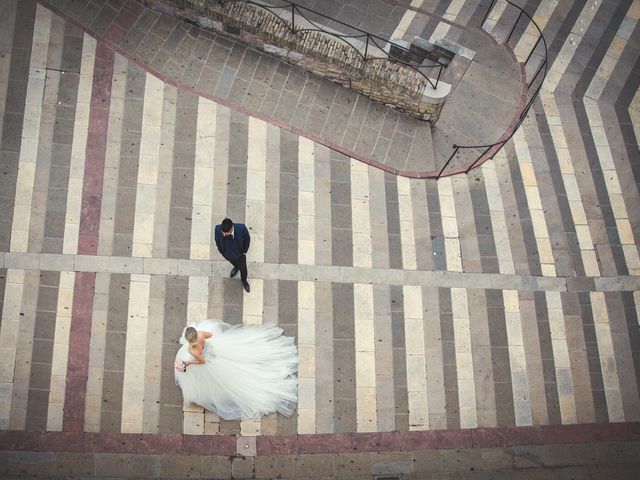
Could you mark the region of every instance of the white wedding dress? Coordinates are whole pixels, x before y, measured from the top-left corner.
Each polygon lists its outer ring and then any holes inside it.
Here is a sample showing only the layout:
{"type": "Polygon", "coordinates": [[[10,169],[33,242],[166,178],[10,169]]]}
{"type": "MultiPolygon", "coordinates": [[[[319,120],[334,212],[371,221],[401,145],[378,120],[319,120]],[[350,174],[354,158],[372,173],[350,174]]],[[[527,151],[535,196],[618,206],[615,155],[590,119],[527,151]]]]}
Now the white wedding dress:
{"type": "MultiPolygon", "coordinates": [[[[282,336],[283,330],[274,324],[245,326],[241,325],[230,325],[220,320],[207,320],[189,325],[200,331],[212,332],[212,337],[206,339],[203,354],[206,363],[200,365],[190,364],[184,372],[175,371],[176,384],[181,388],[185,402],[197,404],[227,420],[248,419],[258,419],[268,413],[276,411],[289,417],[295,410],[297,399],[297,385],[298,353],[292,337],[282,336]]],[[[194,360],[183,333],[179,341],[182,345],[176,356],[176,360],[194,360]]]]}

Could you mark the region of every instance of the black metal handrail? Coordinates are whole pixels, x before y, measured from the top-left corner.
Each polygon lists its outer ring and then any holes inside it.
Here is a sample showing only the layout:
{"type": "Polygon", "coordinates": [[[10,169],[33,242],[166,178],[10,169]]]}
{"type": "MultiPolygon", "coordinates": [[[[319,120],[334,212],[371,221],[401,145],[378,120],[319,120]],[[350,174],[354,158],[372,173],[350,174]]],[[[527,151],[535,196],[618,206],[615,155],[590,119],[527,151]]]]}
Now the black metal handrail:
{"type": "MultiPolygon", "coordinates": [[[[477,165],[484,157],[486,161],[491,158],[510,140],[521,125],[526,117],[534,101],[537,97],[543,84],[547,74],[548,58],[548,51],[546,41],[540,28],[530,15],[519,6],[515,4],[510,0],[502,0],[519,10],[519,14],[504,43],[508,44],[518,24],[524,15],[529,21],[538,30],[539,36],[535,44],[529,53],[524,63],[526,74],[526,68],[535,51],[542,42],[544,49],[544,55],[541,63],[530,81],[527,81],[527,95],[542,71],[543,73],[540,83],[533,93],[520,114],[514,127],[507,137],[491,144],[483,145],[452,145],[453,151],[449,158],[443,166],[436,177],[438,180],[442,175],[447,167],[460,150],[484,148],[484,150],[472,163],[467,166],[465,173],[467,173],[477,165]],[[492,149],[495,149],[486,159],[485,155],[492,149]]],[[[492,0],[490,5],[480,25],[480,29],[484,24],[496,1],[492,0]]]]}
{"type": "Polygon", "coordinates": [[[232,3],[247,3],[259,8],[266,10],[280,18],[283,18],[274,11],[290,11],[290,31],[294,34],[310,31],[317,31],[331,36],[344,43],[354,50],[364,63],[375,60],[388,60],[401,65],[418,73],[432,88],[437,89],[443,70],[448,65],[436,60],[429,60],[434,63],[426,65],[414,65],[391,53],[391,48],[386,52],[387,45],[408,56],[413,53],[404,46],[346,23],[317,11],[297,4],[289,0],[283,0],[277,5],[271,5],[251,0],[207,0],[203,2],[195,0],[182,0],[182,3],[187,4],[192,8],[199,9],[198,6],[209,12],[211,8],[211,4],[216,3],[220,5],[232,3]],[[316,22],[308,18],[310,14],[320,17],[332,22],[337,23],[359,33],[355,35],[343,34],[327,30],[316,22]],[[296,28],[296,15],[305,19],[314,28],[296,28]],[[387,56],[371,56],[370,49],[375,46],[387,56]],[[364,43],[364,52],[363,52],[348,40],[358,40],[364,43]],[[426,72],[437,70],[435,81],[430,78],[426,72]]]}

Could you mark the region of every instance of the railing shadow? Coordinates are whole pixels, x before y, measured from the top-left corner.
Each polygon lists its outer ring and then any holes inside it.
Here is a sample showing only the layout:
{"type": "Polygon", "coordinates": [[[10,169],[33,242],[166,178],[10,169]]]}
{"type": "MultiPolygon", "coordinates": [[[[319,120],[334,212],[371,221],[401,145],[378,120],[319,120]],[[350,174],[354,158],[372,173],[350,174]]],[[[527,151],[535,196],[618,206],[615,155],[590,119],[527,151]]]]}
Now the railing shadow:
{"type": "MultiPolygon", "coordinates": [[[[529,25],[533,25],[537,31],[538,37],[533,47],[529,53],[524,63],[526,77],[527,95],[525,105],[511,131],[496,142],[491,144],[481,145],[452,145],[453,151],[438,173],[436,179],[449,175],[463,172],[466,173],[485,161],[491,159],[512,137],[522,124],[539,93],[547,74],[548,60],[548,53],[546,41],[540,28],[530,15],[519,6],[515,4],[510,0],[499,0],[518,10],[518,16],[504,42],[507,46],[516,28],[523,18],[528,22],[524,26],[524,31],[528,30],[529,25]],[[452,169],[449,173],[445,172],[453,160],[459,156],[461,151],[469,151],[473,149],[481,150],[480,155],[463,169],[452,169]],[[539,58],[536,52],[542,44],[540,64],[533,68],[535,72],[529,81],[528,67],[532,58],[539,58]]],[[[479,28],[483,27],[497,0],[492,0],[479,28]]]]}

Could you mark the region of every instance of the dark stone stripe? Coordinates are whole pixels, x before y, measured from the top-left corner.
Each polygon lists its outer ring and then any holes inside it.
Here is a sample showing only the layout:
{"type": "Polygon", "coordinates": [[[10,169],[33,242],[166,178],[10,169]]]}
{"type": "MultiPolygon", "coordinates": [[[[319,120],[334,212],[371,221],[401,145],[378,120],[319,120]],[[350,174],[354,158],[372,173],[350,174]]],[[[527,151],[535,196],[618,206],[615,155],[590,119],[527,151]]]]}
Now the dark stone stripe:
{"type": "Polygon", "coordinates": [[[31,0],[17,2],[16,18],[7,89],[7,99],[5,104],[2,136],[0,143],[0,209],[3,213],[0,222],[0,251],[9,251],[16,187],[25,105],[35,14],[36,1],[31,0]]]}
{"type": "MultiPolygon", "coordinates": [[[[562,177],[561,171],[546,117],[542,115],[535,115],[537,122],[537,127],[544,150],[540,153],[546,159],[549,168],[549,172],[535,172],[544,175],[538,182],[541,193],[541,197],[547,218],[552,217],[548,221],[549,236],[552,244],[558,276],[584,276],[585,272],[574,223],[562,177]],[[559,215],[561,221],[560,225],[552,220],[559,215]],[[551,208],[553,213],[548,213],[551,208]],[[552,204],[553,199],[557,200],[552,204]]],[[[535,100],[534,110],[543,111],[539,100],[535,100]]],[[[537,165],[536,158],[533,165],[537,165]]]]}
{"type": "MultiPolygon", "coordinates": [[[[527,199],[519,167],[518,158],[513,149],[513,145],[509,145],[507,156],[512,185],[511,186],[515,200],[515,207],[513,210],[513,218],[505,205],[505,215],[508,223],[507,228],[511,231],[509,223],[519,223],[521,230],[525,257],[529,268],[528,274],[535,275],[541,275],[541,267],[538,253],[538,249],[532,223],[527,199]]],[[[514,249],[515,242],[511,238],[511,248],[514,249]]]]}
{"type": "MultiPolygon", "coordinates": [[[[556,156],[547,122],[543,115],[537,115],[539,122],[524,125],[528,143],[544,213],[557,276],[574,276],[576,270],[571,261],[572,255],[581,258],[576,236],[572,237],[573,242],[569,242],[565,232],[575,233],[575,228],[570,214],[570,210],[563,184],[561,175],[556,156]],[[568,213],[570,218],[565,218],[568,213]]],[[[541,108],[539,98],[536,102],[536,107],[541,108]]]]}
{"type": "MultiPolygon", "coordinates": [[[[632,67],[632,72],[628,77],[615,103],[615,109],[630,164],[634,179],[636,184],[640,184],[640,152],[637,147],[638,143],[628,110],[635,95],[640,86],[640,57],[634,63],[632,67]]],[[[633,39],[640,30],[637,28],[631,38],[633,39]]]]}
{"type": "Polygon", "coordinates": [[[334,433],[354,432],[357,428],[356,413],[355,351],[354,298],[353,284],[333,283],[332,288],[333,305],[334,359],[334,433]]]}
{"type": "Polygon", "coordinates": [[[623,305],[627,331],[630,345],[631,356],[633,363],[633,370],[635,375],[636,383],[640,389],[640,323],[638,317],[633,292],[621,292],[621,298],[623,305]]]}
{"type": "Polygon", "coordinates": [[[101,421],[100,432],[121,432],[122,399],[124,372],[126,335],[128,316],[128,304],[130,284],[130,276],[126,274],[112,274],[110,280],[106,332],[103,383],[101,421]]]}
{"type": "Polygon", "coordinates": [[[592,309],[590,296],[588,292],[580,292],[578,295],[580,306],[580,314],[585,342],[585,353],[587,357],[587,365],[590,378],[591,393],[594,408],[595,422],[608,422],[608,415],[599,352],[592,309]]]}
{"type": "Polygon", "coordinates": [[[180,389],[176,386],[173,369],[166,367],[173,365],[179,346],[178,342],[186,323],[187,315],[188,277],[176,276],[165,276],[165,294],[163,332],[162,361],[160,393],[159,427],[158,431],[162,434],[181,434],[183,430],[183,399],[180,389]]]}
{"type": "Polygon", "coordinates": [[[540,348],[542,363],[545,392],[549,424],[561,424],[561,416],[557,386],[555,366],[546,298],[545,292],[534,292],[534,300],[538,327],[540,348]]]}
{"type": "Polygon", "coordinates": [[[44,234],[42,251],[48,253],[62,253],[63,245],[70,165],[76,110],[76,103],[78,90],[83,38],[82,30],[65,21],[64,28],[64,40],[60,67],[65,73],[60,75],[51,150],[51,167],[47,193],[47,210],[45,218],[44,234]]]}
{"type": "Polygon", "coordinates": [[[453,182],[452,188],[456,205],[456,221],[458,228],[462,267],[463,271],[468,272],[481,272],[480,246],[476,226],[474,220],[474,212],[465,187],[461,183],[453,182]]]}
{"type": "Polygon", "coordinates": [[[406,354],[404,320],[404,312],[403,291],[402,286],[391,285],[390,287],[390,298],[393,362],[393,375],[395,410],[395,430],[400,431],[409,431],[408,393],[407,388],[406,354]]]}
{"type": "MultiPolygon", "coordinates": [[[[50,381],[55,329],[55,323],[57,308],[58,290],[60,278],[60,272],[43,271],[40,275],[40,282],[38,294],[38,301],[35,322],[28,397],[26,421],[26,431],[45,431],[47,422],[50,381]]],[[[0,289],[5,285],[0,284],[0,289]]]]}
{"type": "Polygon", "coordinates": [[[298,145],[298,137],[290,132],[280,129],[280,146],[279,203],[279,258],[281,263],[290,264],[297,264],[298,258],[298,145]]]}
{"type": "Polygon", "coordinates": [[[515,426],[515,419],[513,389],[510,364],[508,341],[502,290],[489,289],[485,291],[486,310],[488,318],[491,356],[496,405],[496,417],[498,426],[515,426]]]}
{"type": "MultiPolygon", "coordinates": [[[[294,281],[282,280],[278,280],[277,308],[278,316],[278,324],[284,330],[284,335],[293,337],[296,345],[298,344],[298,283],[294,281]]],[[[285,417],[279,414],[277,416],[277,435],[297,435],[297,414],[295,413],[290,417],[285,417]]]]}
{"type": "MultiPolygon", "coordinates": [[[[594,76],[597,69],[605,55],[619,25],[624,18],[627,5],[622,1],[614,10],[600,8],[584,38],[599,38],[598,43],[588,61],[588,65],[580,70],[581,75],[571,95],[573,102],[579,128],[584,132],[590,132],[588,119],[582,100],[585,93],[594,76]]],[[[620,240],[608,196],[604,177],[601,170],[595,145],[591,135],[582,135],[588,160],[597,195],[598,204],[605,224],[608,240],[608,245],[597,248],[598,256],[604,250],[605,255],[610,250],[614,263],[616,273],[620,275],[628,275],[628,270],[620,244],[620,240]]],[[[603,270],[609,264],[601,259],[600,264],[603,269],[602,273],[606,275],[615,273],[603,270]]],[[[576,55],[588,47],[578,48],[576,55]]]]}
{"type": "Polygon", "coordinates": [[[636,374],[634,368],[634,359],[631,353],[632,347],[630,343],[630,338],[628,334],[628,321],[626,317],[621,292],[604,292],[606,302],[613,347],[614,355],[616,362],[624,412],[626,419],[632,420],[640,418],[640,401],[638,387],[636,380],[636,374]]]}
{"type": "Polygon", "coordinates": [[[433,258],[433,270],[446,270],[446,256],[441,214],[438,189],[436,181],[426,181],[425,186],[427,193],[427,203],[429,223],[431,234],[431,238],[433,258]]]}
{"type": "Polygon", "coordinates": [[[351,200],[350,167],[350,159],[344,155],[331,150],[330,166],[331,172],[331,211],[332,243],[331,247],[333,266],[350,266],[353,264],[352,213],[351,200]]]}
{"type": "MultiPolygon", "coordinates": [[[[246,212],[247,176],[248,146],[248,116],[231,109],[230,117],[229,153],[227,199],[227,216],[235,222],[244,223],[246,212]]],[[[249,225],[246,227],[250,228],[253,226],[249,225]]]]}
{"type": "Polygon", "coordinates": [[[545,37],[548,45],[548,65],[552,65],[555,61],[557,56],[571,31],[575,25],[582,11],[585,6],[584,2],[573,0],[574,1],[559,2],[552,17],[544,30],[545,37]],[[552,35],[549,31],[552,27],[557,29],[556,35],[552,35]]]}
{"type": "Polygon", "coordinates": [[[566,292],[561,292],[561,299],[565,325],[566,335],[576,405],[577,423],[584,423],[594,422],[595,417],[593,399],[591,395],[591,386],[586,347],[586,343],[582,326],[581,311],[578,294],[566,292]]]}
{"type": "Polygon", "coordinates": [[[388,234],[389,262],[389,268],[402,269],[402,256],[399,209],[397,183],[397,179],[395,175],[385,173],[384,178],[386,205],[387,224],[388,234]]]}
{"type": "Polygon", "coordinates": [[[458,390],[457,367],[451,296],[451,290],[448,288],[438,288],[440,313],[443,355],[444,385],[445,391],[447,422],[447,428],[452,429],[460,429],[460,419],[458,390]]]}
{"type": "Polygon", "coordinates": [[[178,88],[177,95],[175,130],[176,134],[174,143],[171,196],[169,219],[169,230],[168,253],[169,258],[190,258],[190,252],[192,213],[192,202],[194,175],[198,97],[178,88]]]}
{"type": "Polygon", "coordinates": [[[137,188],[137,183],[143,111],[144,107],[145,71],[129,62],[127,73],[127,83],[124,104],[123,121],[121,138],[119,172],[114,220],[113,255],[131,256],[132,252],[133,234],[137,188]]]}
{"type": "Polygon", "coordinates": [[[473,180],[469,182],[469,190],[475,223],[475,228],[477,240],[479,248],[481,267],[481,273],[500,273],[494,234],[492,224],[491,217],[483,174],[481,169],[477,169],[472,177],[467,177],[473,180]]]}

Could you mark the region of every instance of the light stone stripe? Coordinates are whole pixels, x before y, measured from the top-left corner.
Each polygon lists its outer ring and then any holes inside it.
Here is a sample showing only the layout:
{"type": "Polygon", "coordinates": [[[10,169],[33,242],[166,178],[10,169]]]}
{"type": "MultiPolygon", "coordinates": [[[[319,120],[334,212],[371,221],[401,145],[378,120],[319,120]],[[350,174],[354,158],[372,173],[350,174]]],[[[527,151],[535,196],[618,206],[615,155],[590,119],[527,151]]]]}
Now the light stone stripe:
{"type": "Polygon", "coordinates": [[[457,221],[456,210],[453,192],[453,180],[449,177],[438,180],[438,192],[440,207],[444,240],[445,248],[446,266],[448,271],[463,272],[462,266],[461,251],[457,221]]]}
{"type": "Polygon", "coordinates": [[[163,82],[147,72],[145,79],[144,104],[143,108],[138,173],[136,189],[136,200],[134,218],[132,256],[151,257],[152,253],[154,217],[155,216],[159,158],[159,150],[161,142],[161,134],[164,88],[163,82]]]}
{"type": "Polygon", "coordinates": [[[591,292],[590,295],[593,314],[593,318],[598,348],[598,352],[601,368],[607,406],[608,417],[609,422],[624,422],[625,420],[623,401],[619,379],[618,368],[615,356],[610,323],[604,293],[600,292],[591,292]]]}
{"type": "MultiPolygon", "coordinates": [[[[153,250],[154,221],[156,206],[156,201],[163,106],[164,83],[157,78],[146,73],[138,172],[136,191],[136,202],[134,218],[132,256],[151,257],[153,250]]],[[[145,390],[145,380],[147,365],[147,354],[146,350],[149,329],[151,276],[147,274],[133,274],[131,278],[129,297],[129,313],[126,336],[121,429],[123,433],[138,433],[143,431],[145,390]]]]}
{"type": "Polygon", "coordinates": [[[199,96],[196,138],[194,174],[194,182],[192,198],[192,222],[190,246],[190,259],[211,259],[212,229],[213,174],[216,126],[216,103],[199,96]]]}
{"type": "Polygon", "coordinates": [[[315,166],[315,178],[314,182],[315,204],[315,265],[332,265],[331,232],[331,188],[330,165],[330,150],[326,147],[319,144],[315,144],[315,154],[314,158],[315,166]]]}
{"type": "Polygon", "coordinates": [[[602,0],[588,0],[585,4],[577,20],[573,26],[571,31],[567,36],[563,45],[559,53],[547,71],[547,75],[542,88],[547,90],[548,92],[553,93],[557,87],[568,66],[571,62],[585,34],[600,8],[605,2],[602,0]]]}
{"type": "Polygon", "coordinates": [[[422,296],[422,289],[418,286],[403,285],[404,308],[405,349],[406,361],[409,419],[409,429],[413,431],[429,429],[429,404],[427,398],[427,385],[426,358],[424,338],[424,326],[422,296]]]}
{"type": "Polygon", "coordinates": [[[371,217],[369,197],[370,193],[368,171],[369,167],[365,164],[357,160],[351,159],[351,194],[352,226],[353,238],[352,242],[353,248],[353,266],[368,268],[372,267],[372,250],[371,217]]]}
{"type": "Polygon", "coordinates": [[[311,265],[315,264],[315,173],[314,160],[315,150],[314,143],[310,140],[300,136],[298,155],[299,160],[298,171],[298,263],[302,264],[311,265]]]}
{"type": "MultiPolygon", "coordinates": [[[[532,409],[530,400],[529,387],[530,380],[527,371],[527,367],[518,294],[517,290],[502,290],[503,302],[505,309],[505,318],[514,404],[515,421],[517,426],[533,424],[532,409]]],[[[488,202],[499,265],[500,274],[513,274],[515,270],[511,250],[503,204],[495,168],[495,159],[482,165],[482,170],[488,202]]],[[[503,162],[507,159],[502,149],[497,156],[497,161],[503,162]]]]}
{"type": "Polygon", "coordinates": [[[109,296],[110,274],[97,272],[96,277],[93,304],[89,353],[89,360],[85,404],[84,431],[91,432],[99,432],[101,425],[101,416],[103,400],[103,386],[106,340],[108,310],[109,306],[109,296]]]}
{"type": "MultiPolygon", "coordinates": [[[[525,31],[522,35],[514,49],[514,52],[519,62],[524,62],[535,44],[538,40],[540,35],[533,23],[529,22],[525,31]]],[[[535,13],[532,15],[534,20],[543,32],[555,9],[558,4],[558,0],[543,0],[538,6],[535,13]]],[[[539,45],[536,49],[536,52],[542,52],[543,47],[539,45]]],[[[534,62],[535,67],[537,67],[534,62]]]]}
{"type": "Polygon", "coordinates": [[[375,325],[373,291],[373,285],[356,283],[354,285],[355,360],[356,380],[356,427],[358,432],[377,432],[376,380],[375,337],[375,325]]]}
{"type": "Polygon", "coordinates": [[[105,160],[101,206],[99,238],[97,251],[98,255],[109,255],[113,252],[114,222],[116,212],[117,196],[117,191],[120,163],[121,140],[123,129],[123,121],[127,79],[128,60],[115,52],[109,108],[109,117],[106,141],[105,160]]]}
{"type": "MultiPolygon", "coordinates": [[[[267,150],[267,124],[263,121],[250,116],[248,127],[248,148],[246,210],[245,216],[247,224],[252,228],[252,238],[249,256],[252,260],[258,263],[263,263],[265,254],[265,217],[267,150]]],[[[251,279],[251,293],[243,296],[243,325],[259,325],[263,324],[264,298],[264,284],[262,279],[251,279]]],[[[261,434],[261,419],[242,419],[240,422],[241,434],[245,436],[256,436],[261,434]]]]}
{"type": "Polygon", "coordinates": [[[527,140],[521,128],[513,135],[515,150],[519,163],[519,167],[523,183],[529,211],[537,247],[540,265],[543,276],[556,277],[555,262],[552,251],[551,243],[545,217],[545,212],[543,208],[540,194],[528,146],[527,140]]]}
{"type": "MultiPolygon", "coordinates": [[[[461,10],[467,0],[451,0],[445,12],[442,16],[443,18],[452,22],[455,22],[457,17],[461,10]]],[[[451,28],[450,24],[442,22],[439,22],[434,31],[430,37],[429,41],[433,43],[434,42],[441,39],[444,39],[451,28]]]]}
{"type": "MultiPolygon", "coordinates": [[[[4,113],[7,97],[9,77],[12,54],[14,33],[18,0],[0,0],[0,12],[2,12],[2,16],[0,16],[0,111],[4,113]]],[[[4,115],[0,115],[0,138],[2,138],[4,123],[4,115]]]]}
{"type": "Polygon", "coordinates": [[[482,26],[483,29],[489,33],[492,33],[505,11],[508,5],[505,1],[501,0],[497,0],[494,4],[491,10],[487,16],[487,18],[482,26]]]}
{"type": "MultiPolygon", "coordinates": [[[[33,342],[38,295],[27,295],[23,296],[20,316],[18,336],[18,346],[15,356],[15,368],[13,374],[13,384],[9,430],[22,430],[26,429],[27,412],[33,348],[33,342]]],[[[24,278],[24,292],[38,292],[40,281],[39,271],[26,271],[24,278]]]]}
{"type": "Polygon", "coordinates": [[[424,335],[426,370],[429,425],[429,429],[447,429],[446,399],[445,392],[443,357],[442,336],[439,303],[439,293],[437,288],[423,288],[422,294],[424,326],[424,335]]]}
{"type": "Polygon", "coordinates": [[[411,180],[398,175],[397,179],[399,215],[401,239],[401,245],[403,268],[407,270],[417,270],[416,248],[415,243],[413,215],[411,197],[411,180]]]}
{"type": "Polygon", "coordinates": [[[603,91],[629,39],[630,34],[636,27],[640,13],[640,3],[636,0],[631,6],[616,35],[589,86],[585,95],[584,101],[591,132],[605,184],[628,271],[632,275],[640,275],[640,257],[636,240],[634,236],[613,156],[598,102],[603,91]]]}
{"type": "Polygon", "coordinates": [[[554,95],[541,91],[542,104],[548,121],[555,151],[557,156],[563,183],[575,227],[585,274],[589,276],[600,276],[600,271],[595,250],[579,188],[568,143],[562,126],[562,122],[554,95]]]}
{"type": "Polygon", "coordinates": [[[33,209],[33,201],[42,115],[46,78],[46,72],[52,12],[37,4],[36,15],[33,36],[23,123],[21,131],[21,140],[11,232],[10,251],[19,252],[27,252],[33,209]]]}
{"type": "MultiPolygon", "coordinates": [[[[197,323],[207,318],[209,307],[210,276],[190,276],[188,282],[187,324],[197,323]]],[[[203,435],[205,427],[205,411],[201,406],[184,402],[183,405],[183,433],[189,435],[203,435]]]]}
{"type": "Polygon", "coordinates": [[[90,108],[96,47],[97,43],[94,38],[84,33],[83,39],[82,56],[78,86],[70,164],[63,243],[63,254],[73,254],[77,252],[78,247],[83,185],[84,181],[84,172],[90,108]]]}
{"type": "Polygon", "coordinates": [[[20,315],[24,290],[25,271],[20,269],[7,269],[5,291],[3,302],[2,321],[0,332],[0,428],[7,430],[10,425],[10,416],[14,382],[14,374],[18,341],[18,335],[20,327],[20,315]]]}
{"type": "Polygon", "coordinates": [[[230,110],[226,107],[219,105],[217,107],[216,132],[214,161],[213,182],[212,226],[218,224],[227,216],[227,193],[230,131],[230,110]]]}
{"type": "Polygon", "coordinates": [[[476,428],[478,424],[473,358],[471,344],[471,333],[468,306],[467,291],[462,288],[451,288],[451,298],[456,356],[456,367],[458,383],[458,388],[460,423],[460,428],[476,428]]]}
{"type": "MultiPolygon", "coordinates": [[[[415,17],[417,12],[413,11],[415,10],[406,9],[399,23],[389,38],[392,41],[399,39],[403,39],[405,35],[415,17]]],[[[412,0],[410,5],[415,8],[420,8],[425,0],[412,0]]]]}
{"type": "Polygon", "coordinates": [[[505,314],[505,320],[507,336],[514,403],[515,420],[516,426],[525,426],[533,424],[532,412],[529,391],[529,378],[528,376],[523,333],[518,292],[515,290],[503,290],[503,298],[505,314]]]}
{"type": "Polygon", "coordinates": [[[512,255],[503,202],[498,180],[495,164],[497,162],[506,163],[506,156],[502,148],[496,155],[494,160],[484,163],[481,168],[484,179],[485,189],[492,224],[492,228],[498,261],[500,274],[504,274],[511,275],[515,274],[515,269],[512,255]]]}
{"type": "MultiPolygon", "coordinates": [[[[176,121],[177,89],[171,85],[165,84],[163,98],[164,102],[162,115],[161,136],[161,143],[159,151],[158,170],[153,236],[152,256],[158,258],[166,258],[168,254],[168,248],[170,217],[174,146],[176,133],[175,129],[176,121]]],[[[113,212],[115,213],[115,203],[113,212]]],[[[190,249],[191,254],[194,249],[190,249]]]]}
{"type": "Polygon", "coordinates": [[[562,424],[573,424],[577,423],[576,399],[574,390],[570,360],[570,355],[568,349],[566,327],[562,305],[561,296],[559,292],[546,292],[546,297],[554,363],[555,368],[561,418],[562,424]]]}
{"type": "Polygon", "coordinates": [[[147,355],[146,349],[149,325],[151,276],[146,274],[132,274],[130,283],[126,337],[122,401],[121,433],[141,433],[143,428],[144,410],[145,378],[147,355]]]}
{"type": "Polygon", "coordinates": [[[315,283],[311,281],[300,281],[298,285],[298,344],[299,360],[298,383],[298,434],[305,434],[316,433],[316,385],[315,372],[316,368],[315,301],[315,283]]]}
{"type": "Polygon", "coordinates": [[[62,431],[63,422],[69,345],[69,339],[74,292],[75,272],[71,271],[62,271],[60,277],[55,325],[50,384],[50,391],[48,403],[47,426],[47,431],[62,431]]]}

